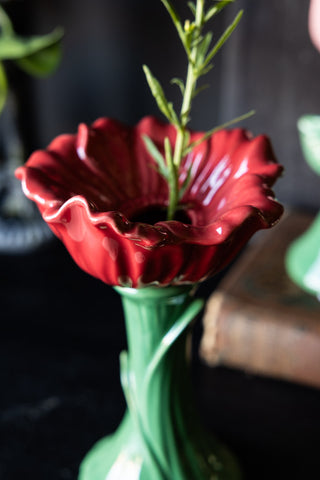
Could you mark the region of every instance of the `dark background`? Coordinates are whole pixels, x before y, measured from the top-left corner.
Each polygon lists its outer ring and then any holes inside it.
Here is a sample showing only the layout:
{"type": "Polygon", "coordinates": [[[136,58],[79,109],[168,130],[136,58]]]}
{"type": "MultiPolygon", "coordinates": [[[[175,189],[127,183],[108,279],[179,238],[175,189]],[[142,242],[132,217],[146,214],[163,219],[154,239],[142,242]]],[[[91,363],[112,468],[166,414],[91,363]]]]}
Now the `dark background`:
{"type": "MultiPolygon", "coordinates": [[[[35,252],[22,255],[0,255],[0,295],[2,310],[0,345],[0,479],[75,480],[79,463],[96,439],[116,429],[125,407],[118,376],[118,354],[126,345],[120,301],[115,291],[78,270],[60,242],[53,240],[35,252]]],[[[177,103],[179,97],[177,87],[168,85],[171,77],[185,75],[184,56],[169,18],[159,0],[82,0],[28,1],[9,1],[4,4],[12,14],[17,30],[23,33],[47,33],[59,24],[65,28],[62,63],[56,73],[48,79],[32,80],[20,73],[19,80],[21,115],[28,150],[45,147],[57,134],[75,131],[80,122],[90,123],[100,116],[110,116],[132,124],[148,113],[158,113],[145,81],[141,66],[145,62],[160,80],[171,98],[177,103]]],[[[239,0],[220,16],[215,25],[217,35],[229,24],[238,9],[244,8],[245,14],[240,25],[215,62],[215,67],[207,79],[212,86],[196,100],[191,126],[197,129],[206,129],[254,108],[257,114],[244,123],[256,134],[265,132],[271,137],[278,159],[286,168],[285,176],[276,185],[277,197],[287,205],[317,210],[319,206],[319,179],[306,164],[300,150],[296,126],[299,116],[306,113],[320,113],[320,55],[310,43],[307,30],[308,0],[239,0]]],[[[197,357],[197,343],[202,329],[198,321],[194,343],[194,380],[196,396],[205,423],[232,447],[240,458],[247,480],[315,478],[311,474],[319,469],[320,395],[317,390],[222,368],[212,369],[205,367],[197,357]]],[[[206,298],[220,280],[220,276],[203,286],[198,293],[206,298]]],[[[175,3],[183,12],[184,0],[175,3]]]]}

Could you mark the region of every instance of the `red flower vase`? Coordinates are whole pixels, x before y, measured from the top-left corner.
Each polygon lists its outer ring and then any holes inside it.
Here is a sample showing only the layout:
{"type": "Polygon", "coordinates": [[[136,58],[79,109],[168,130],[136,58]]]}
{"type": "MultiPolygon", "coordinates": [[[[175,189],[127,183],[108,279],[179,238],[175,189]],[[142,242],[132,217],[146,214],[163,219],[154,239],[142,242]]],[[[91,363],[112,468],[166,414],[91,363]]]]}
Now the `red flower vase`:
{"type": "MultiPolygon", "coordinates": [[[[106,118],[97,120],[91,127],[80,125],[77,135],[60,135],[44,150],[35,152],[24,166],[18,169],[16,175],[21,179],[25,194],[36,202],[43,217],[53,231],[63,242],[78,265],[88,273],[115,287],[122,297],[125,313],[129,351],[121,355],[121,381],[129,410],[115,435],[101,440],[85,458],[80,469],[80,480],[235,480],[239,478],[239,470],[231,455],[202,428],[195,412],[186,359],[185,343],[188,327],[203,303],[192,298],[193,287],[219,271],[229,263],[257,230],[275,225],[282,213],[282,207],[275,199],[271,187],[283,169],[276,161],[269,140],[264,136],[253,137],[243,129],[221,130],[197,146],[183,160],[178,180],[182,184],[191,167],[191,179],[181,201],[179,214],[175,220],[167,221],[162,216],[168,205],[167,185],[145,146],[143,135],[148,135],[161,152],[166,137],[174,145],[176,134],[175,128],[148,116],[132,128],[106,118]]],[[[190,132],[190,142],[202,137],[202,132],[190,132]]]]}

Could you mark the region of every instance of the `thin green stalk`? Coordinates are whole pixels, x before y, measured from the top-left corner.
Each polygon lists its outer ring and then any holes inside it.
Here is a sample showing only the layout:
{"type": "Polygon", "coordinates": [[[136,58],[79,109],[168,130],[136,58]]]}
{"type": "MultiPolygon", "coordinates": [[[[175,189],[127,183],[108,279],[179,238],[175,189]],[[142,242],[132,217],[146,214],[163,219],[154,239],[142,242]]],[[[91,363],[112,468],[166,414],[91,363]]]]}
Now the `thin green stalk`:
{"type": "Polygon", "coordinates": [[[177,204],[179,200],[179,186],[178,169],[175,168],[170,142],[167,136],[164,143],[165,149],[165,157],[167,161],[168,169],[169,196],[169,202],[167,214],[167,219],[170,220],[174,218],[175,213],[177,204]]]}
{"type": "MultiPolygon", "coordinates": [[[[180,125],[177,129],[177,134],[174,152],[173,163],[176,180],[172,186],[177,190],[171,193],[170,191],[168,213],[168,220],[172,220],[176,211],[179,200],[179,189],[178,174],[183,156],[183,152],[186,141],[186,125],[188,124],[192,101],[196,88],[198,77],[196,70],[196,62],[199,46],[199,42],[192,48],[188,64],[188,69],[180,115],[180,125]]],[[[198,0],[196,9],[195,24],[195,29],[199,37],[203,26],[204,16],[204,0],[198,0]]]]}
{"type": "MultiPolygon", "coordinates": [[[[217,41],[211,49],[210,45],[212,40],[212,32],[203,34],[203,29],[207,22],[211,19],[227,5],[235,0],[218,0],[205,11],[206,0],[200,0],[188,3],[194,18],[194,21],[186,20],[184,25],[170,0],[161,0],[168,12],[178,33],[188,59],[188,65],[185,83],[180,79],[175,78],[172,82],[178,85],[182,93],[182,102],[180,114],[176,113],[172,103],[168,102],[161,85],[152,74],[147,66],[143,66],[147,81],[160,110],[171,124],[176,128],[176,140],[172,151],[167,138],[165,142],[165,154],[160,152],[150,138],[145,138],[146,147],[157,163],[159,173],[166,179],[169,191],[167,220],[174,219],[182,193],[188,185],[184,183],[180,188],[179,181],[179,173],[183,157],[199,143],[188,144],[190,134],[187,128],[189,122],[192,103],[193,99],[203,88],[197,88],[197,83],[200,77],[206,74],[212,67],[211,61],[216,54],[224,44],[238,24],[242,15],[241,10],[234,20],[217,41]]],[[[221,127],[216,127],[205,134],[200,141],[203,141],[221,127]]],[[[250,114],[237,118],[240,119],[244,118],[250,114]]],[[[191,180],[187,177],[187,183],[191,180]]]]}

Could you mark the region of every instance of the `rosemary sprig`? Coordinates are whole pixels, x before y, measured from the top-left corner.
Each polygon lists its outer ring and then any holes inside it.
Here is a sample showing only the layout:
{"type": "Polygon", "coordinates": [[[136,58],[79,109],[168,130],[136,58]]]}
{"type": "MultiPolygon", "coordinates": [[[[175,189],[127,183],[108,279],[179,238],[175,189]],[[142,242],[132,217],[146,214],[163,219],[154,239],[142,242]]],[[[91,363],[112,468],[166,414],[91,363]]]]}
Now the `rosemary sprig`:
{"type": "Polygon", "coordinates": [[[211,32],[204,33],[204,28],[218,13],[235,0],[209,0],[210,6],[206,9],[207,0],[199,0],[187,3],[194,18],[183,22],[170,0],[160,0],[168,12],[176,29],[187,56],[188,65],[185,83],[180,79],[175,78],[171,81],[179,86],[182,96],[182,102],[180,112],[176,113],[172,103],[168,101],[160,82],[154,77],[149,68],[145,65],[143,67],[151,92],[155,99],[160,110],[170,123],[175,126],[177,133],[173,151],[168,138],[164,139],[164,156],[150,138],[144,137],[145,143],[148,150],[157,163],[160,174],[165,178],[168,184],[169,196],[167,220],[173,219],[183,192],[187,188],[190,177],[189,175],[182,186],[179,185],[179,172],[182,160],[194,147],[209,137],[214,132],[231,124],[249,117],[254,113],[252,111],[225,124],[214,128],[205,133],[199,141],[190,144],[187,126],[190,120],[190,114],[193,100],[205,87],[198,88],[197,84],[200,78],[209,72],[212,67],[212,60],[236,28],[243,14],[241,9],[233,21],[216,42],[211,47],[213,36],[211,32]]]}

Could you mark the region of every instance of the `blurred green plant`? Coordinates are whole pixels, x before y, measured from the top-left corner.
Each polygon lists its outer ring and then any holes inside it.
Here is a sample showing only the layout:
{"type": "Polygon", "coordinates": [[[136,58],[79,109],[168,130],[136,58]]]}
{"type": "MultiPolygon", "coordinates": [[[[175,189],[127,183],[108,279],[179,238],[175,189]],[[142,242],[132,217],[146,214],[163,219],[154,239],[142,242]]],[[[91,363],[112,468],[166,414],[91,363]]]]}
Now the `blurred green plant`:
{"type": "Polygon", "coordinates": [[[22,70],[28,74],[37,77],[44,77],[49,75],[54,72],[60,62],[61,56],[61,42],[63,35],[63,29],[59,27],[55,29],[50,33],[42,36],[30,36],[26,37],[16,34],[11,21],[4,9],[0,5],[0,114],[6,103],[9,88],[7,75],[4,65],[4,61],[12,61],[22,70]]]}

